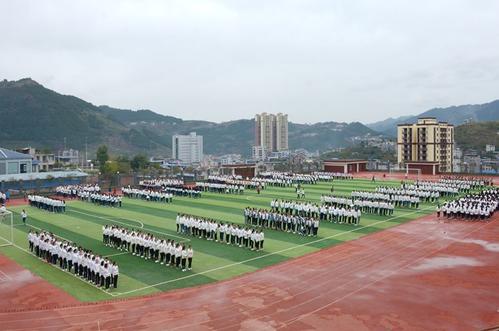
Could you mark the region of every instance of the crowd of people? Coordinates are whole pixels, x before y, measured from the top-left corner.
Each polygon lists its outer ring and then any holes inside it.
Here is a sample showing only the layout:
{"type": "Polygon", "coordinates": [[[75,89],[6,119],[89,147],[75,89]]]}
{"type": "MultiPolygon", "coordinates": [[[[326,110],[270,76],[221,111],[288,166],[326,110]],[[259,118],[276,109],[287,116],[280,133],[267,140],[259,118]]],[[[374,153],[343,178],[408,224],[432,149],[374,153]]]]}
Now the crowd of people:
{"type": "MultiPolygon", "coordinates": [[[[332,212],[335,213],[334,209],[350,209],[354,208],[356,212],[357,211],[361,211],[363,213],[376,214],[382,216],[388,216],[393,215],[394,209],[394,204],[384,201],[378,201],[341,197],[330,195],[321,195],[321,202],[325,205],[334,208],[332,212]]],[[[321,215],[323,214],[327,215],[328,213],[328,210],[321,210],[321,215]]],[[[330,209],[329,213],[331,213],[330,209]]]]}
{"type": "Polygon", "coordinates": [[[469,188],[473,190],[478,189],[482,189],[488,186],[493,186],[493,178],[483,177],[456,176],[443,176],[438,182],[445,184],[450,184],[456,186],[469,186],[469,188]]]}
{"type": "Polygon", "coordinates": [[[139,185],[142,187],[147,188],[157,189],[167,187],[181,187],[184,185],[184,181],[180,179],[168,178],[156,178],[158,179],[153,179],[143,180],[139,181],[139,185]]]}
{"type": "Polygon", "coordinates": [[[121,207],[122,205],[122,197],[117,195],[109,194],[104,194],[85,192],[80,192],[79,191],[78,196],[80,200],[90,202],[99,205],[103,206],[116,207],[121,207]]]}
{"type": "Polygon", "coordinates": [[[351,196],[354,200],[367,200],[375,202],[387,202],[394,205],[395,207],[414,208],[419,208],[420,201],[419,197],[415,196],[406,195],[398,194],[392,194],[376,192],[368,191],[352,191],[351,196]]]}
{"type": "Polygon", "coordinates": [[[192,262],[194,253],[192,247],[179,242],[175,242],[174,240],[158,238],[149,233],[112,225],[105,225],[102,230],[103,232],[103,243],[107,246],[132,253],[132,255],[140,257],[146,260],[150,260],[163,265],[180,268],[184,271],[192,269],[192,262]]]}
{"type": "Polygon", "coordinates": [[[276,179],[292,183],[293,184],[316,184],[319,179],[318,175],[306,174],[299,174],[295,173],[287,172],[267,171],[269,172],[263,172],[259,174],[259,177],[264,178],[276,179]]]}
{"type": "Polygon", "coordinates": [[[162,191],[176,196],[188,197],[193,198],[200,198],[201,196],[201,191],[193,189],[184,188],[170,187],[165,187],[162,191]]]}
{"type": "Polygon", "coordinates": [[[140,199],[148,201],[170,203],[173,201],[173,194],[164,192],[147,189],[137,189],[129,186],[127,187],[123,187],[121,190],[124,196],[128,198],[136,199],[140,199]]]}
{"type": "Polygon", "coordinates": [[[275,211],[271,211],[264,209],[260,209],[248,207],[244,209],[245,224],[253,226],[258,226],[263,228],[267,228],[280,231],[288,232],[305,236],[317,236],[320,222],[317,218],[288,214],[275,211]]]}
{"type": "Polygon", "coordinates": [[[313,172],[312,174],[317,177],[320,181],[325,181],[344,180],[351,180],[354,178],[352,174],[348,173],[334,172],[313,172]]]}
{"type": "Polygon", "coordinates": [[[73,243],[60,240],[52,234],[44,231],[40,232],[29,231],[28,236],[29,250],[38,257],[53,265],[82,278],[95,285],[107,289],[111,286],[117,289],[119,272],[119,267],[115,262],[77,246],[73,243]]]}
{"type": "Polygon", "coordinates": [[[499,189],[488,189],[475,194],[469,194],[461,198],[451,201],[445,203],[441,206],[437,206],[437,217],[439,217],[442,212],[442,216],[448,218],[454,218],[470,220],[486,220],[490,218],[499,207],[499,189]]]}
{"type": "Polygon", "coordinates": [[[375,191],[379,193],[383,193],[391,195],[400,195],[405,196],[403,195],[418,197],[421,201],[434,203],[437,202],[440,196],[440,192],[436,190],[429,190],[421,189],[416,186],[412,185],[408,185],[404,183],[400,188],[384,186],[376,187],[375,191]]]}
{"type": "Polygon", "coordinates": [[[59,195],[63,196],[65,198],[77,198],[79,192],[97,193],[101,193],[101,188],[96,184],[89,184],[85,185],[72,185],[60,186],[56,187],[56,194],[59,195]]]}
{"type": "Polygon", "coordinates": [[[37,195],[28,195],[28,202],[30,206],[34,207],[48,211],[57,213],[61,213],[66,211],[66,207],[65,202],[64,200],[59,200],[37,195]]]}
{"type": "Polygon", "coordinates": [[[243,185],[237,185],[217,183],[207,182],[196,182],[195,185],[195,189],[198,190],[208,192],[220,193],[231,194],[244,194],[245,189],[243,185]]]}
{"type": "Polygon", "coordinates": [[[232,185],[242,186],[246,189],[255,189],[259,186],[263,186],[257,181],[251,180],[249,178],[245,179],[242,176],[238,175],[210,175],[208,178],[208,182],[213,183],[232,185]]]}
{"type": "Polygon", "coordinates": [[[184,214],[178,214],[176,218],[176,224],[178,233],[212,241],[223,243],[258,251],[263,250],[264,239],[264,235],[263,231],[230,223],[192,215],[184,214]]]}
{"type": "Polygon", "coordinates": [[[319,215],[320,206],[318,204],[309,202],[294,201],[288,200],[275,199],[270,202],[271,211],[280,213],[306,217],[317,218],[319,215]]]}

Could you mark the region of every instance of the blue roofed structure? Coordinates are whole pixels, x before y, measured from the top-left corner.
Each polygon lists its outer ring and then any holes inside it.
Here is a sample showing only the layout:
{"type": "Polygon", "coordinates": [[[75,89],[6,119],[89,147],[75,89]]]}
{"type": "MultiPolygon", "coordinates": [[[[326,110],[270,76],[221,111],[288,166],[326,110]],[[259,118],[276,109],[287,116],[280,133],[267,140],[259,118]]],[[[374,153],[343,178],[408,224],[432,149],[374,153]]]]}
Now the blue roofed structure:
{"type": "Polygon", "coordinates": [[[5,175],[9,175],[26,174],[36,172],[36,166],[33,165],[33,156],[21,153],[0,147],[0,176],[5,175]]]}

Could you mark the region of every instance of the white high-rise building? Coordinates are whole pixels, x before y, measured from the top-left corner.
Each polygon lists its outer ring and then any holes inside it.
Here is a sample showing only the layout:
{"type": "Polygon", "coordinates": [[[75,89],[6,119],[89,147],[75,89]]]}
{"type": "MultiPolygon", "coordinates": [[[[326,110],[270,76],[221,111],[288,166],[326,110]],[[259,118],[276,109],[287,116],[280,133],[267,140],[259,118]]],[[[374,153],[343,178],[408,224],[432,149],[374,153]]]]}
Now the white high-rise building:
{"type": "Polygon", "coordinates": [[[288,150],[288,115],[286,114],[278,113],[275,117],[275,151],[279,152],[288,150]]]}
{"type": "Polygon", "coordinates": [[[255,115],[255,142],[253,155],[256,151],[264,153],[287,151],[289,149],[288,142],[288,115],[280,113],[274,114],[263,113],[255,115]]]}
{"type": "Polygon", "coordinates": [[[172,136],[172,157],[187,163],[198,163],[202,161],[203,157],[203,137],[198,135],[194,132],[192,132],[188,135],[176,135],[172,136]]]}

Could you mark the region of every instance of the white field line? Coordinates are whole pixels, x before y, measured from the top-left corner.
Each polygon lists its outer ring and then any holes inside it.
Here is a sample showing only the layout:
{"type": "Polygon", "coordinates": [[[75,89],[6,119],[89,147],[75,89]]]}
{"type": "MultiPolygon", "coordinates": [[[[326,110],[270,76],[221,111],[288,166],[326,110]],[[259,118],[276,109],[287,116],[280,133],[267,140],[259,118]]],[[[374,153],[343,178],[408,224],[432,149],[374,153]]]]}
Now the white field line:
{"type": "Polygon", "coordinates": [[[3,275],[2,278],[5,277],[7,281],[8,280],[12,280],[12,278],[7,274],[1,270],[0,269],[0,273],[3,275]]]}
{"type": "MultiPolygon", "coordinates": [[[[420,210],[415,211],[401,215],[392,217],[388,219],[376,222],[369,225],[354,228],[354,229],[342,232],[326,237],[322,238],[309,242],[297,245],[290,247],[277,251],[269,253],[242,261],[232,263],[211,269],[177,278],[146,286],[136,289],[124,292],[117,292],[113,295],[119,296],[128,294],[158,286],[178,281],[195,277],[199,275],[207,274],[216,271],[247,263],[252,261],[257,260],[278,254],[289,251],[323,241],[346,234],[358,231],[362,229],[372,227],[376,225],[388,222],[392,220],[404,217],[413,214],[418,213],[420,210]]],[[[421,210],[433,209],[429,207],[421,210]]]]}
{"type": "MultiPolygon", "coordinates": [[[[136,226],[118,221],[111,218],[104,217],[92,214],[79,211],[71,210],[68,211],[70,212],[77,213],[97,218],[120,224],[127,226],[137,227],[139,226],[136,226]]],[[[142,225],[141,229],[142,228],[150,232],[161,234],[170,237],[178,238],[183,240],[184,241],[190,242],[191,240],[187,238],[163,232],[145,228],[142,222],[140,222],[142,225]]],[[[133,220],[129,219],[129,220],[137,222],[139,221],[133,220]]],[[[125,218],[120,218],[123,219],[127,219],[125,218]]]]}
{"type": "MultiPolygon", "coordinates": [[[[320,311],[350,296],[379,282],[396,274],[402,270],[423,260],[429,256],[433,255],[447,248],[449,246],[444,246],[446,247],[436,249],[420,257],[415,260],[409,262],[396,269],[391,271],[386,275],[385,275],[380,278],[370,282],[342,296],[337,298],[333,301],[314,310],[308,312],[304,314],[286,321],[284,325],[277,328],[282,328],[287,327],[295,322],[304,318],[320,311]]],[[[467,237],[471,234],[479,230],[485,226],[492,223],[487,223],[482,225],[478,228],[473,229],[464,235],[463,238],[467,237]]]]}

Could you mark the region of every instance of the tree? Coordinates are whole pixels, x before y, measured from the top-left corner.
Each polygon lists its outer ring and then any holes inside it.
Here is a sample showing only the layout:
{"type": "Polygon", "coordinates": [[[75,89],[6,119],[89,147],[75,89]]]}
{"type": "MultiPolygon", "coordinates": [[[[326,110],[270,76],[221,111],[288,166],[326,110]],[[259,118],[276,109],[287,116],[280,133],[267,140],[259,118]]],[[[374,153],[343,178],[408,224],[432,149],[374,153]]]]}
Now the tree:
{"type": "Polygon", "coordinates": [[[108,149],[106,145],[102,145],[98,147],[96,154],[96,158],[99,163],[99,165],[102,173],[103,171],[106,163],[109,159],[108,149]]]}
{"type": "Polygon", "coordinates": [[[128,173],[130,172],[131,168],[131,162],[128,158],[127,156],[119,156],[116,158],[116,162],[118,166],[118,171],[123,174],[128,173]]]}
{"type": "Polygon", "coordinates": [[[139,171],[137,170],[145,169],[149,164],[149,162],[146,156],[142,154],[139,154],[134,157],[131,162],[131,166],[134,171],[139,171]]]}

